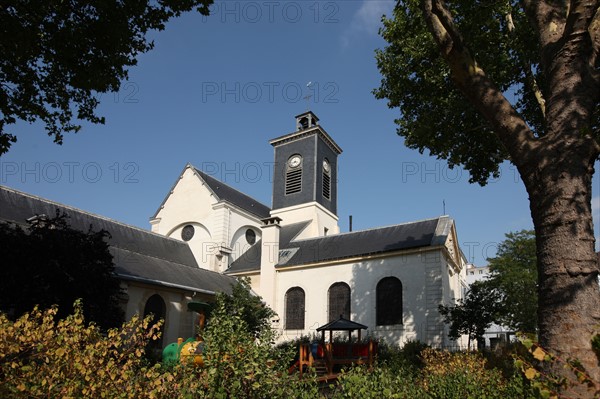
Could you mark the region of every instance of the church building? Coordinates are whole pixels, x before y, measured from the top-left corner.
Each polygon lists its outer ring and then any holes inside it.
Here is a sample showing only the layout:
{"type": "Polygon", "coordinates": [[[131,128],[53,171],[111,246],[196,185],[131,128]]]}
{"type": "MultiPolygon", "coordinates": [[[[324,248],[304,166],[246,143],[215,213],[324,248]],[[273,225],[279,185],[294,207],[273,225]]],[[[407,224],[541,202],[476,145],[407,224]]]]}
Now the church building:
{"type": "Polygon", "coordinates": [[[457,344],[449,341],[447,330],[438,311],[438,305],[453,305],[466,291],[466,260],[459,246],[454,222],[448,215],[362,231],[340,232],[337,213],[338,190],[337,183],[338,158],[343,151],[319,123],[317,116],[310,111],[296,116],[296,130],[271,140],[274,151],[273,191],[271,208],[257,201],[189,164],[184,169],[150,221],[152,232],[187,243],[199,268],[231,277],[249,277],[252,287],[279,316],[272,324],[281,332],[281,341],[315,334],[317,328],[341,317],[369,326],[366,334],[400,345],[410,340],[418,340],[434,346],[447,346],[457,344]]]}

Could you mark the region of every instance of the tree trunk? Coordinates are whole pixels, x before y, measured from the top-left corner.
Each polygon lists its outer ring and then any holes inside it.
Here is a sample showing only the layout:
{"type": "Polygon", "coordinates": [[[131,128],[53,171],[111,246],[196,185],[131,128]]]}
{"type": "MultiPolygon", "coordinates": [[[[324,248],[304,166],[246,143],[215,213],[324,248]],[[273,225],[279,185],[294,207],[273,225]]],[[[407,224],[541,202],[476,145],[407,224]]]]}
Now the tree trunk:
{"type": "MultiPolygon", "coordinates": [[[[521,171],[530,199],[530,207],[536,234],[539,281],[539,303],[538,312],[540,344],[564,361],[577,358],[594,381],[600,381],[599,360],[591,349],[591,339],[600,329],[600,288],[598,284],[598,260],[594,247],[594,238],[591,207],[591,184],[594,168],[595,156],[579,142],[580,149],[566,149],[564,142],[545,156],[537,159],[534,166],[521,171]]],[[[550,367],[552,372],[566,377],[571,381],[578,381],[572,370],[563,368],[564,363],[558,362],[550,367]]],[[[574,397],[590,397],[585,385],[577,383],[564,392],[574,397]]]]}

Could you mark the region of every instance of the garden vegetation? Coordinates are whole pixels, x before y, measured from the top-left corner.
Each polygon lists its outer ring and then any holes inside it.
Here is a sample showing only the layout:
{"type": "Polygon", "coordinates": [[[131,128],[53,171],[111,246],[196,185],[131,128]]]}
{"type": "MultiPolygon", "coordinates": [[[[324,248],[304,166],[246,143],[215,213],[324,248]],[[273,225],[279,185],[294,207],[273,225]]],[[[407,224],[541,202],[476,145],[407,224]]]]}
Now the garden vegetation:
{"type": "MultiPolygon", "coordinates": [[[[243,296],[252,295],[240,285],[234,291],[236,296],[219,294],[207,328],[203,335],[205,340],[204,367],[181,363],[165,365],[148,361],[144,350],[148,342],[158,338],[160,325],[150,325],[152,316],[142,319],[136,316],[119,327],[104,331],[95,324],[85,322],[82,303],[75,302],[73,313],[62,319],[58,318],[56,306],[43,310],[36,307],[15,321],[0,313],[0,397],[5,398],[296,398],[521,398],[554,397],[556,390],[548,389],[540,379],[541,373],[528,376],[524,373],[536,360],[536,355],[520,344],[519,362],[515,363],[509,349],[502,353],[450,352],[433,349],[417,342],[410,342],[401,349],[381,343],[378,364],[371,369],[363,367],[349,368],[343,371],[336,382],[319,383],[314,373],[305,373],[303,378],[287,372],[295,352],[293,345],[274,346],[276,334],[269,324],[260,322],[249,327],[244,308],[233,312],[231,304],[242,304],[243,296]]],[[[247,302],[255,307],[257,302],[252,300],[247,302]]],[[[265,317],[273,314],[265,310],[265,317]]]]}

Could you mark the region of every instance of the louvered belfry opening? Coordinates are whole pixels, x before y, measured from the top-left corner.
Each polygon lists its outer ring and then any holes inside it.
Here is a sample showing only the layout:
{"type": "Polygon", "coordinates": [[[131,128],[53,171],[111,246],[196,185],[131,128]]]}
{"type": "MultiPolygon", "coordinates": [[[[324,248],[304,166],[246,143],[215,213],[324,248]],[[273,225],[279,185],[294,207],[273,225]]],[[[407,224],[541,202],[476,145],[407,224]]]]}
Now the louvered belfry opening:
{"type": "Polygon", "coordinates": [[[332,199],[331,198],[331,175],[329,171],[325,169],[323,169],[323,197],[328,200],[332,199]]]}
{"type": "Polygon", "coordinates": [[[285,188],[285,194],[287,195],[300,192],[302,189],[302,167],[292,168],[288,166],[286,173],[285,188]]]}

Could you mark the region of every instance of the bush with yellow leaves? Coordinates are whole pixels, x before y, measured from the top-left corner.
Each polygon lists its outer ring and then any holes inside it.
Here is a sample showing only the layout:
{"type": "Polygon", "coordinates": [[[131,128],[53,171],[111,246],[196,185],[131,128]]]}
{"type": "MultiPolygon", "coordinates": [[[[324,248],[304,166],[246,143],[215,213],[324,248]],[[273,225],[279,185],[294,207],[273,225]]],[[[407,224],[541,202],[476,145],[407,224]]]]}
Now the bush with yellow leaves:
{"type": "Polygon", "coordinates": [[[163,373],[159,365],[149,366],[144,358],[144,348],[149,340],[157,338],[159,325],[150,326],[150,318],[142,319],[135,317],[118,329],[112,329],[104,333],[94,324],[85,325],[82,303],[75,302],[74,313],[61,320],[56,319],[57,306],[42,311],[36,307],[32,312],[26,313],[14,322],[8,319],[5,314],[0,314],[0,398],[149,398],[168,397],[169,384],[162,384],[174,378],[171,374],[163,373]]]}
{"type": "Polygon", "coordinates": [[[426,348],[421,354],[424,364],[421,374],[421,383],[429,398],[449,399],[484,398],[526,398],[531,397],[531,391],[520,375],[516,374],[507,378],[503,376],[501,370],[487,367],[486,360],[480,353],[472,352],[451,352],[426,348]]]}

